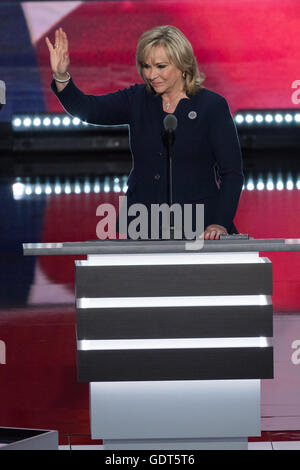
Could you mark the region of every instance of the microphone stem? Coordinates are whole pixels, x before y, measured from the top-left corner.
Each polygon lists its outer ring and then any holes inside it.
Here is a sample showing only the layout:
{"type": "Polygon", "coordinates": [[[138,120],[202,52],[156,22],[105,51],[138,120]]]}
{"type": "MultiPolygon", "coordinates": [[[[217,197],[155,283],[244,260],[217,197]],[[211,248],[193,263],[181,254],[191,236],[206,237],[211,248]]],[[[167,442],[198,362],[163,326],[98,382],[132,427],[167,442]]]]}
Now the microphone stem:
{"type": "MultiPolygon", "coordinates": [[[[173,193],[172,170],[172,147],[174,143],[175,138],[175,134],[174,132],[177,127],[177,119],[175,115],[169,114],[164,118],[164,122],[163,122],[165,130],[163,141],[166,147],[167,151],[166,174],[167,172],[167,197],[169,205],[169,210],[173,204],[173,196],[172,191],[173,193]]],[[[175,229],[174,224],[174,214],[172,210],[170,212],[170,238],[172,239],[176,238],[174,236],[175,229]]]]}
{"type": "MultiPolygon", "coordinates": [[[[173,202],[173,194],[172,173],[172,146],[174,142],[174,133],[171,129],[167,131],[168,139],[167,151],[168,173],[168,198],[169,208],[172,206],[173,202]]],[[[171,240],[174,236],[174,213],[172,210],[170,213],[170,226],[171,240]]]]}

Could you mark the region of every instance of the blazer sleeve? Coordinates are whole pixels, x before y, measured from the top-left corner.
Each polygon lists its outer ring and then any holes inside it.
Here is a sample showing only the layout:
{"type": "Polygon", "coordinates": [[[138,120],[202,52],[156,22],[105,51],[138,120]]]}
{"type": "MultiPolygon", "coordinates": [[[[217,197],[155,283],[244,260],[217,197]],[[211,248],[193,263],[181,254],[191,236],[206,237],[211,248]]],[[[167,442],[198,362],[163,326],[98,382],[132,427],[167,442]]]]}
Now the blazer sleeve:
{"type": "Polygon", "coordinates": [[[219,95],[209,110],[209,131],[210,139],[215,159],[217,163],[220,180],[220,196],[215,223],[224,226],[229,230],[236,212],[244,180],[242,162],[242,157],[240,145],[235,124],[232,117],[226,100],[219,95]]]}
{"type": "Polygon", "coordinates": [[[68,114],[88,123],[98,125],[114,125],[129,124],[131,119],[131,102],[134,86],[123,90],[119,90],[116,92],[103,95],[91,95],[83,93],[74,83],[71,78],[68,84],[61,92],[58,92],[54,79],[51,84],[51,88],[68,114]]]}

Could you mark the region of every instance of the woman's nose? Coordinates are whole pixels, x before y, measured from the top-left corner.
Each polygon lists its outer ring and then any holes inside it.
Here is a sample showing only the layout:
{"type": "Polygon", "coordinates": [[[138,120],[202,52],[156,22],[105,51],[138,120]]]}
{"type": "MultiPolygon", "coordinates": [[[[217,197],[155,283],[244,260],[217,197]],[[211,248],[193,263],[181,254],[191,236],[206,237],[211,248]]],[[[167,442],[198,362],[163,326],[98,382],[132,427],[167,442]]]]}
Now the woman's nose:
{"type": "Polygon", "coordinates": [[[151,68],[153,69],[150,69],[149,77],[152,81],[153,79],[153,78],[157,77],[157,70],[156,72],[155,68],[151,68]]]}

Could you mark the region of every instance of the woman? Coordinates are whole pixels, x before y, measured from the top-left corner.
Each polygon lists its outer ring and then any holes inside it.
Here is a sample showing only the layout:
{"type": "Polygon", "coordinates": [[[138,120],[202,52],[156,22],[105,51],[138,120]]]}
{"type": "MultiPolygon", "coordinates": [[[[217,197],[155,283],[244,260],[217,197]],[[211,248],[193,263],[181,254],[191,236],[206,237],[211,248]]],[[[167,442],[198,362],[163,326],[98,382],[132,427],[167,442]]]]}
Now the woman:
{"type": "Polygon", "coordinates": [[[138,41],[136,59],[138,72],[146,84],[137,84],[126,89],[100,96],[86,95],[75,86],[68,71],[70,62],[68,52],[68,42],[66,34],[61,28],[55,32],[55,46],[46,38],[53,75],[52,89],[68,113],[74,115],[91,124],[113,125],[130,124],[130,143],[133,160],[133,167],[129,177],[127,197],[131,205],[135,202],[144,203],[148,208],[152,204],[161,204],[167,201],[166,186],[167,177],[166,152],[163,142],[163,121],[167,113],[175,114],[178,123],[173,150],[173,203],[186,204],[204,204],[204,239],[219,239],[221,234],[237,233],[233,223],[243,183],[242,162],[240,147],[235,126],[226,101],[222,96],[207,89],[202,86],[203,78],[199,72],[192,46],[182,32],[172,26],[159,26],[143,34],[138,41]]]}

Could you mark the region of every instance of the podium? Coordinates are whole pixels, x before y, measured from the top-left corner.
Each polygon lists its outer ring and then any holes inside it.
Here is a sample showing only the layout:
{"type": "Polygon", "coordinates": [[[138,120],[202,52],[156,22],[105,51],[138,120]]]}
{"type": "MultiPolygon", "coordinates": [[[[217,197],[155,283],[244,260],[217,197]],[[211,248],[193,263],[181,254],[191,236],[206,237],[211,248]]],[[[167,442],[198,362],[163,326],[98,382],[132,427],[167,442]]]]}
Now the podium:
{"type": "Polygon", "coordinates": [[[205,241],[202,249],[198,251],[189,250],[185,241],[140,241],[124,240],[23,245],[24,255],[87,255],[87,259],[75,261],[77,333],[77,367],[78,381],[90,383],[90,411],[91,433],[93,439],[103,439],[103,449],[247,449],[248,436],[260,436],[260,380],[273,378],[272,317],[272,264],[267,258],[259,257],[259,251],[283,251],[300,250],[299,240],[280,239],[264,240],[244,240],[219,240],[205,241]]]}

